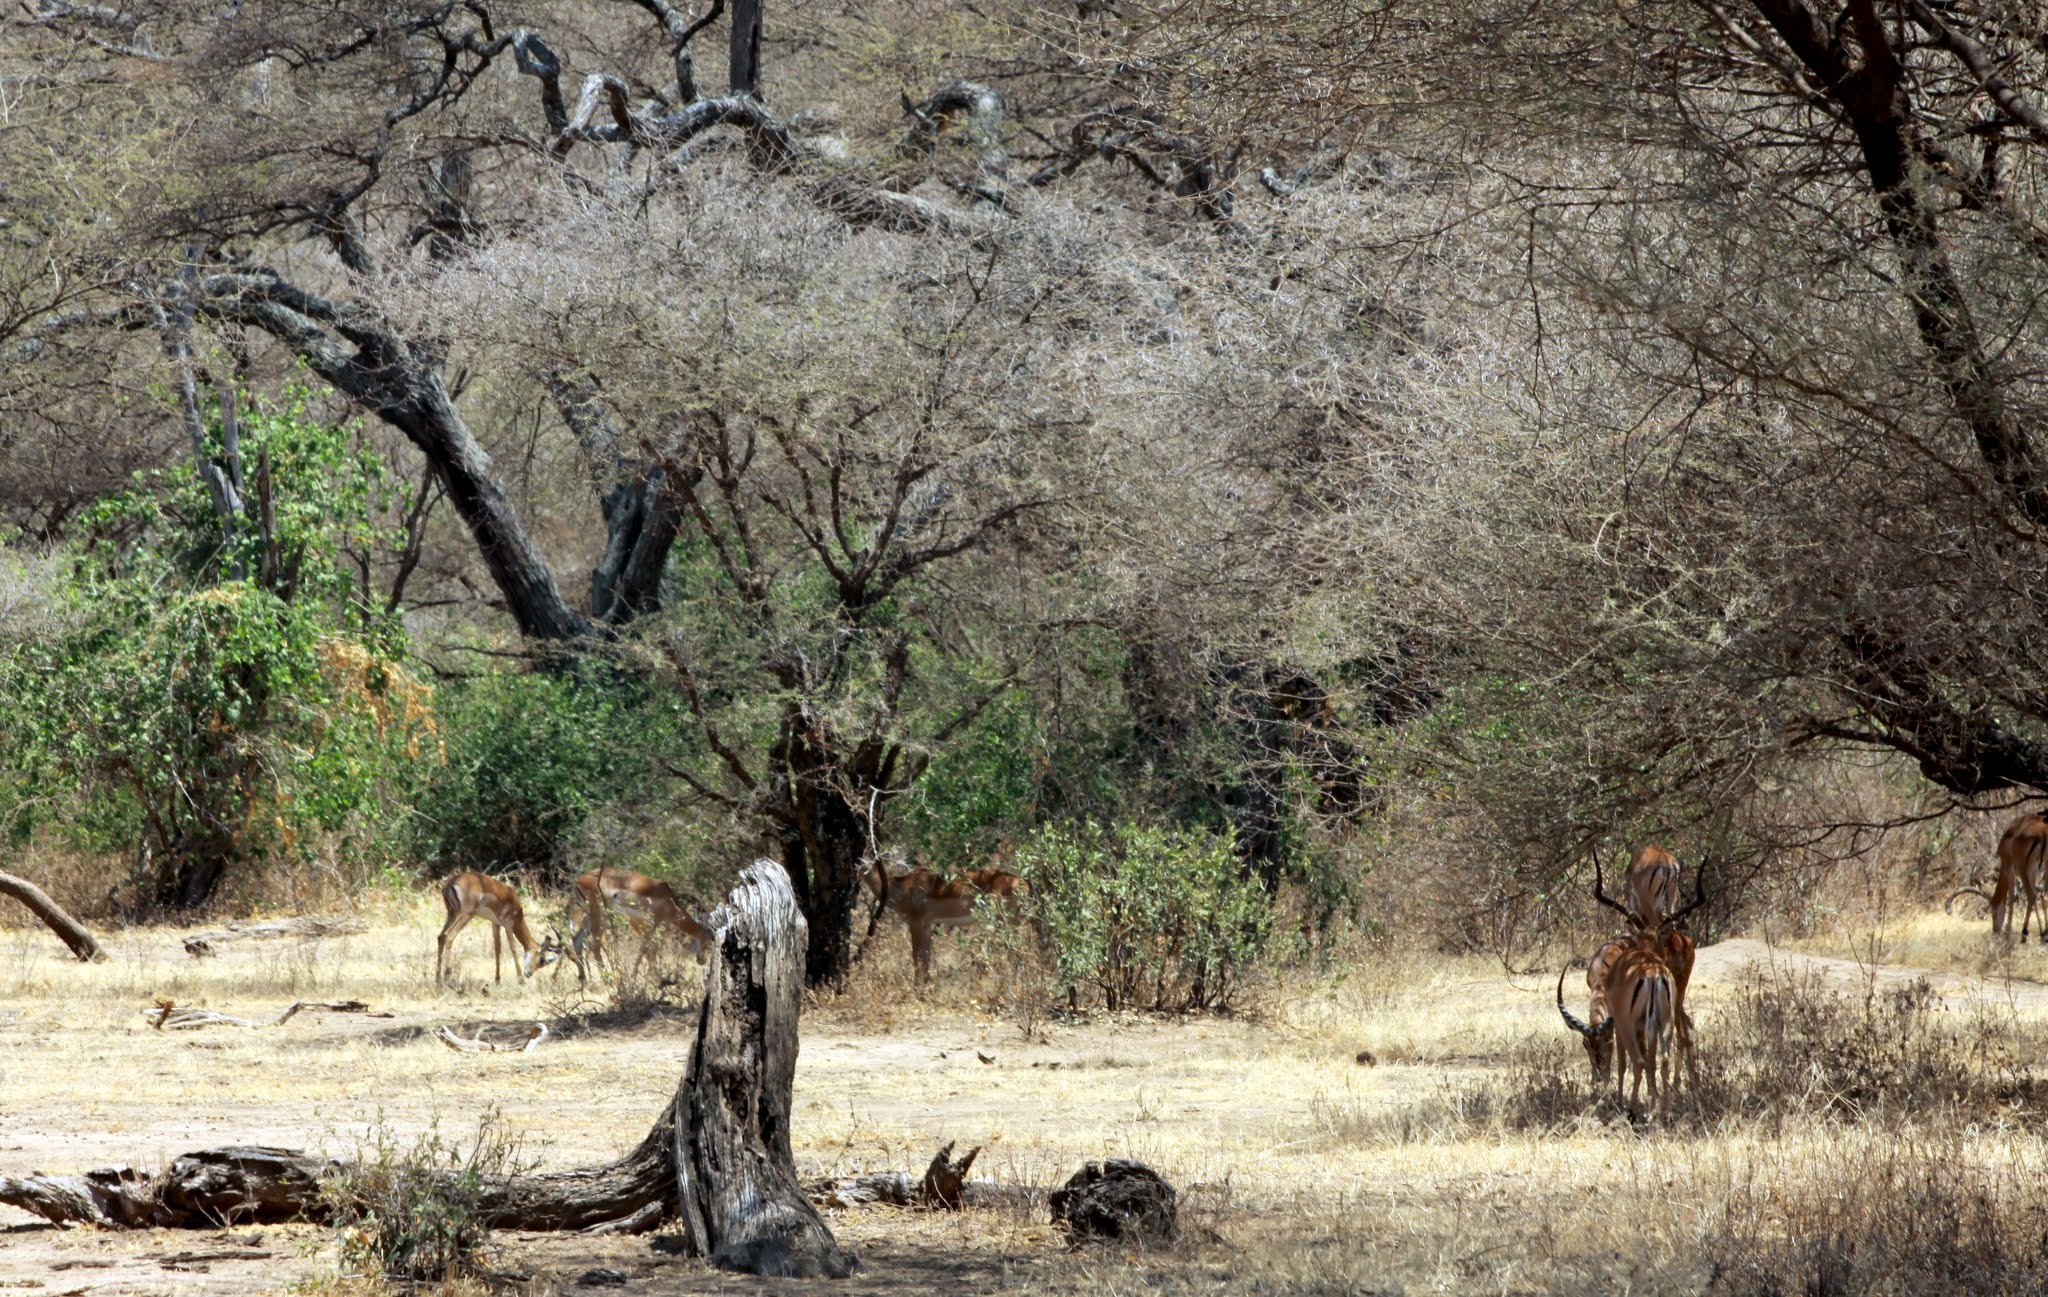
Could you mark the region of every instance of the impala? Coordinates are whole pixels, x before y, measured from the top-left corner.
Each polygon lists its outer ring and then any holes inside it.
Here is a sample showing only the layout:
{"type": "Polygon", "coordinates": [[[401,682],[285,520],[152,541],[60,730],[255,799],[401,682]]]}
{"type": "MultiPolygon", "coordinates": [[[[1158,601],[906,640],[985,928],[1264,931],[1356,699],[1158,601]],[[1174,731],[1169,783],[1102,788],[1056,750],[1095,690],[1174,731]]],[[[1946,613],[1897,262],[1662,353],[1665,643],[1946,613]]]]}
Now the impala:
{"type": "Polygon", "coordinates": [[[698,962],[705,961],[712,937],[704,921],[688,912],[679,902],[669,885],[637,872],[616,868],[605,868],[582,875],[574,881],[571,905],[571,960],[576,964],[580,981],[587,980],[586,951],[589,962],[606,963],[602,939],[605,915],[609,912],[624,917],[642,943],[633,965],[636,972],[647,951],[653,927],[671,926],[688,941],[698,962]]]}
{"type": "MultiPolygon", "coordinates": [[[[2009,931],[2009,917],[2015,883],[2026,893],[2026,906],[2020,939],[2024,944],[2039,893],[2043,892],[2043,866],[2048,863],[2048,818],[2031,812],[2014,819],[2004,830],[1997,848],[2000,869],[1993,895],[1987,897],[1975,886],[1958,889],[1947,898],[1944,909],[1948,913],[1956,897],[1968,894],[1977,895],[1991,902],[1993,934],[2003,934],[2009,931]]],[[[2044,914],[2043,940],[2048,940],[2048,914],[2044,914]]]]}
{"type": "Polygon", "coordinates": [[[440,889],[448,916],[437,940],[436,983],[444,981],[446,952],[453,938],[474,918],[481,916],[492,924],[495,981],[502,983],[502,936],[509,936],[520,950],[514,966],[521,981],[544,966],[563,957],[559,938],[551,932],[545,943],[536,942],[526,922],[519,899],[511,886],[476,871],[465,871],[452,876],[440,889]]]}
{"type": "MultiPolygon", "coordinates": [[[[1634,936],[1617,936],[1604,943],[1588,963],[1586,978],[1589,994],[1588,1021],[1608,1021],[1606,989],[1608,975],[1615,961],[1634,944],[1634,936]]],[[[1612,1063],[1614,1038],[1611,1031],[1583,1031],[1582,1039],[1596,1086],[1606,1081],[1612,1063]]],[[[1565,973],[1561,971],[1558,986],[1558,999],[1561,1011],[1563,1007],[1562,985],[1565,973]]],[[[1579,1024],[1566,1012],[1566,1021],[1582,1029],[1585,1024],[1579,1024]]]]}
{"type": "Polygon", "coordinates": [[[1639,1099],[1643,1081],[1647,1075],[1653,1108],[1662,1106],[1658,1068],[1662,1061],[1670,1089],[1676,1091],[1677,1073],[1673,1053],[1683,1053],[1688,1077],[1692,1072],[1690,1019],[1683,1009],[1684,992],[1692,970],[1696,942],[1678,925],[1705,901],[1703,861],[1696,879],[1696,896],[1690,904],[1652,924],[1643,922],[1635,912],[1608,898],[1596,863],[1595,899],[1629,918],[1633,931],[1628,937],[1609,942],[1595,955],[1594,964],[1606,963],[1604,980],[1596,979],[1594,966],[1588,966],[1589,985],[1595,983],[1591,1013],[1606,1015],[1604,1020],[1582,1023],[1564,1007],[1561,972],[1556,996],[1565,1024],[1583,1037],[1595,1067],[1596,1082],[1605,1074],[1605,1055],[1612,1046],[1602,1046],[1601,1038],[1613,1034],[1620,1046],[1621,1060],[1616,1072],[1617,1100],[1631,1106],[1639,1099]],[[1634,1080],[1624,1101],[1622,1091],[1634,1080]]]}
{"type": "Polygon", "coordinates": [[[1653,844],[1641,848],[1633,858],[1626,875],[1626,890],[1633,921],[1653,926],[1677,906],[1680,868],[1676,859],[1666,848],[1653,844]]]}
{"type": "Polygon", "coordinates": [[[942,879],[921,865],[894,877],[870,855],[860,862],[860,882],[875,894],[878,904],[903,917],[909,931],[916,984],[921,986],[929,980],[931,933],[934,926],[966,927],[972,924],[976,896],[987,895],[1013,902],[1028,891],[1028,884],[1015,873],[991,868],[971,870],[961,879],[942,879]]]}

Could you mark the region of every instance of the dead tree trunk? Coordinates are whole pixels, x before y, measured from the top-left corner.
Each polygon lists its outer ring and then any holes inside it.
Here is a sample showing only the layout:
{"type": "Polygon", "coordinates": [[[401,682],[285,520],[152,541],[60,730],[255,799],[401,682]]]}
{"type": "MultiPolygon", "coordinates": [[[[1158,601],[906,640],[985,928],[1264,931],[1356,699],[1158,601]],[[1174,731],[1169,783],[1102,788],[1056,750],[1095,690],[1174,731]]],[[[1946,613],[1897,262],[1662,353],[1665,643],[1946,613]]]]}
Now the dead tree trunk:
{"type": "Polygon", "coordinates": [[[732,23],[729,46],[729,92],[734,95],[758,96],[761,60],[760,51],[764,0],[734,0],[732,7],[732,23]]]}
{"type": "MultiPolygon", "coordinates": [[[[783,867],[763,859],[749,868],[710,925],[719,940],[709,966],[695,1045],[677,1092],[635,1151],[607,1167],[487,1180],[478,1188],[478,1212],[495,1227],[531,1231],[649,1228],[680,1216],[694,1252],[722,1267],[767,1275],[843,1277],[859,1262],[840,1247],[797,1183],[789,1136],[799,1002],[804,980],[805,926],[783,867]]],[[[148,1177],[128,1167],[101,1169],[79,1175],[0,1178],[0,1201],[55,1221],[113,1228],[219,1228],[224,1221],[324,1220],[321,1184],[342,1167],[292,1150],[231,1146],[178,1157],[161,1176],[148,1177]]]]}
{"type": "Polygon", "coordinates": [[[82,963],[105,959],[105,953],[91,933],[54,902],[38,887],[24,879],[5,872],[0,872],[0,895],[8,896],[20,902],[63,940],[82,963]]]}
{"type": "Polygon", "coordinates": [[[784,867],[764,858],[744,871],[726,905],[712,918],[718,953],[710,962],[696,1042],[674,1105],[675,1153],[681,1215],[694,1251],[723,1267],[764,1275],[845,1277],[859,1262],[840,1247],[797,1183],[788,1134],[807,931],[784,867]]]}

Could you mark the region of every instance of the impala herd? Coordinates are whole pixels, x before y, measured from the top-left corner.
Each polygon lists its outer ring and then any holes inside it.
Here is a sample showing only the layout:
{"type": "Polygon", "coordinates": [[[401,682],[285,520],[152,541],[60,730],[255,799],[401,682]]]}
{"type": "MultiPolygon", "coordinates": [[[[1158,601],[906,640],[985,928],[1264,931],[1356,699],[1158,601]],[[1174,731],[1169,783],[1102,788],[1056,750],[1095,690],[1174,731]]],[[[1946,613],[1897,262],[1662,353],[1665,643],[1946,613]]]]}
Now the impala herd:
{"type": "Polygon", "coordinates": [[[1562,971],[1558,980],[1557,1006],[1567,1026],[1581,1035],[1597,1086],[1604,1082],[1612,1064],[1618,1101],[1634,1106],[1647,1079],[1652,1109],[1662,1109],[1665,1095],[1675,1091],[1681,1061],[1689,1081],[1693,1075],[1691,1019],[1685,1010],[1685,997],[1695,958],[1696,943],[1683,926],[1685,918],[1705,902],[1704,862],[1696,874],[1694,900],[1677,909],[1679,867],[1674,855],[1653,844],[1635,853],[1626,880],[1627,906],[1608,898],[1596,863],[1595,900],[1623,915],[1631,930],[1604,943],[1588,963],[1589,1010],[1587,1023],[1575,1018],[1564,1004],[1562,971]]]}
{"type": "MultiPolygon", "coordinates": [[[[436,984],[445,981],[446,954],[452,939],[473,919],[482,917],[492,924],[495,981],[502,982],[502,940],[508,936],[515,948],[515,971],[521,981],[549,964],[574,963],[580,982],[587,981],[591,965],[607,964],[602,943],[606,914],[622,916],[641,940],[632,968],[636,973],[656,927],[672,928],[686,941],[701,964],[713,940],[707,919],[687,911],[668,884],[628,869],[605,868],[580,875],[573,883],[566,913],[572,934],[566,948],[556,933],[538,942],[527,923],[520,900],[511,886],[475,870],[459,872],[444,883],[440,891],[448,915],[436,943],[436,984]]],[[[920,866],[894,876],[873,858],[860,861],[860,883],[877,897],[876,919],[884,908],[902,918],[909,929],[916,980],[921,987],[929,979],[930,939],[933,926],[963,927],[973,923],[975,900],[984,896],[1012,903],[1029,891],[1020,875],[996,868],[973,869],[959,879],[943,879],[920,866]]]]}
{"type": "MultiPolygon", "coordinates": [[[[1627,870],[1622,903],[1609,897],[1596,861],[1593,899],[1622,916],[1628,929],[1604,942],[1587,962],[1588,1011],[1583,1022],[1565,1005],[1562,971],[1557,982],[1557,1007],[1567,1027],[1581,1037],[1597,1089],[1612,1075],[1618,1104],[1634,1110],[1647,1083],[1652,1111],[1665,1111],[1683,1070],[1688,1085],[1695,1081],[1692,1022],[1685,1003],[1697,947],[1684,922],[1705,903],[1704,862],[1696,869],[1692,900],[1680,907],[1681,868],[1673,853],[1651,844],[1636,852],[1627,870]]],[[[512,887],[477,871],[458,872],[440,889],[448,917],[436,944],[436,982],[443,981],[449,943],[472,919],[482,917],[492,924],[495,978],[502,982],[502,938],[515,946],[515,971],[522,981],[549,964],[573,963],[584,982],[592,964],[605,965],[603,938],[606,915],[622,916],[642,941],[633,966],[637,971],[656,928],[675,929],[702,963],[714,938],[706,918],[689,912],[667,884],[631,870],[604,867],[575,879],[566,911],[572,934],[566,946],[554,932],[537,942],[512,887]]],[[[1013,904],[1030,893],[1028,883],[1016,873],[994,868],[975,869],[950,880],[919,866],[894,873],[872,855],[859,862],[859,882],[876,902],[868,936],[885,909],[903,919],[909,934],[916,985],[929,981],[932,929],[971,926],[981,897],[1013,904]]],[[[2048,941],[2048,816],[2027,812],[2007,825],[1998,846],[1999,874],[1991,895],[1969,885],[1948,896],[1945,911],[1963,894],[1989,901],[1994,934],[2006,934],[2016,893],[2026,895],[2019,941],[2024,942],[2038,903],[2043,909],[2042,941],[2048,941]]]]}

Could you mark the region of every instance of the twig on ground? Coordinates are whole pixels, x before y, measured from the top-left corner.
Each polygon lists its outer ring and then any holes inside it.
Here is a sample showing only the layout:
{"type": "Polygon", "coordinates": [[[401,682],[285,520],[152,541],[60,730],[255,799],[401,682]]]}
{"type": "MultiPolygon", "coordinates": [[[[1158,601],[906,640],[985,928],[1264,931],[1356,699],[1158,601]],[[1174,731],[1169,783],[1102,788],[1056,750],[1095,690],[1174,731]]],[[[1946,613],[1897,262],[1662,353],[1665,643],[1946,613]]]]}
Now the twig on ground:
{"type": "Polygon", "coordinates": [[[522,1045],[502,1044],[486,1041],[479,1036],[467,1039],[457,1036],[451,1028],[445,1025],[434,1030],[435,1038],[451,1049],[463,1052],[532,1052],[551,1034],[545,1024],[536,1021],[522,1045]]]}

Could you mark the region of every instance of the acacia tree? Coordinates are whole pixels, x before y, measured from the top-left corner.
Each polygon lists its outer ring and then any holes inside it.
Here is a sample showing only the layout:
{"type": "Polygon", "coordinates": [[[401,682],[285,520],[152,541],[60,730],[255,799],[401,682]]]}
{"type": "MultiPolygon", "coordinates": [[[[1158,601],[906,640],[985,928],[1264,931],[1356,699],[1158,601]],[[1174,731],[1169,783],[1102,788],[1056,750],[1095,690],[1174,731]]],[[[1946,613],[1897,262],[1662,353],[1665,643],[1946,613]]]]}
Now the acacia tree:
{"type": "MultiPolygon", "coordinates": [[[[696,15],[657,0],[561,5],[388,1],[345,7],[274,0],[199,20],[177,5],[35,6],[9,24],[7,56],[48,99],[76,98],[73,120],[44,119],[32,144],[112,176],[136,168],[163,182],[123,207],[122,269],[80,300],[23,314],[6,354],[47,388],[93,350],[157,372],[186,420],[237,380],[302,365],[416,451],[467,533],[497,605],[526,640],[554,656],[607,652],[636,624],[670,647],[700,609],[716,604],[748,635],[746,662],[662,654],[679,684],[716,703],[743,677],[770,686],[775,720],[741,737],[712,720],[701,752],[677,758],[695,793],[773,828],[813,917],[813,978],[839,975],[854,852],[871,835],[867,807],[885,805],[1009,671],[1032,626],[1079,619],[1232,641],[1231,660],[1262,664],[1274,631],[1235,623],[1261,600],[1281,498],[1268,478],[1297,471],[1316,411],[1291,412],[1278,450],[1268,407],[1341,325],[1334,294],[1303,307],[1279,288],[1281,235],[1257,227],[1215,142],[1173,126],[1049,49],[1023,7],[988,22],[1028,33],[1037,71],[1008,75],[1065,117],[1023,136],[1002,92],[957,80],[862,129],[823,135],[813,115],[774,112],[761,5],[712,6],[696,15]],[[1050,570],[1116,573],[1033,596],[1025,627],[939,695],[919,692],[922,651],[971,643],[953,609],[915,605],[996,570],[981,560],[1041,502],[1056,499],[1095,516],[1033,523],[1050,570]],[[565,437],[603,529],[537,511],[543,427],[565,437]],[[807,313],[835,293],[894,305],[883,324],[807,333],[807,313]],[[732,234],[760,220],[839,275],[784,274],[766,241],[732,234]],[[693,45],[723,23],[730,36],[726,94],[701,89],[693,45]],[[875,377],[817,369],[820,347],[865,359],[870,344],[897,356],[875,377]],[[78,145],[77,121],[92,120],[147,159],[78,145]],[[1021,137],[1052,141],[1027,169],[1008,152],[1021,137]],[[557,577],[569,562],[588,564],[587,599],[557,577]],[[190,129],[150,133],[129,122],[145,112],[190,129]],[[560,49],[595,63],[578,81],[560,49]]],[[[790,24],[839,22],[830,8],[790,6],[790,24]]],[[[210,466],[232,487],[232,456],[210,466]]]]}
{"type": "MultiPolygon", "coordinates": [[[[1420,223],[1412,206],[1361,238],[1407,249],[1417,270],[1377,304],[1413,359],[1369,348],[1336,369],[1360,399],[1339,403],[1319,515],[1297,517],[1295,545],[1331,557],[1424,647],[1452,705],[1388,754],[1452,775],[1486,824],[1489,898],[1550,896],[1588,848],[1649,827],[1721,850],[1809,844],[1842,825],[1799,789],[1819,768],[1857,760],[1917,771],[1928,797],[1912,813],[2029,799],[2048,786],[2048,663],[2041,658],[2042,170],[2048,70],[2032,8],[1860,0],[1837,11],[1796,0],[1658,0],[1636,5],[1238,5],[1130,3],[1083,41],[1106,79],[1135,66],[1147,112],[1201,114],[1260,150],[1343,146],[1341,175],[1367,169],[1435,207],[1420,223]]],[[[1282,210],[1308,215],[1333,187],[1312,168],[1262,174],[1282,210]]]]}

